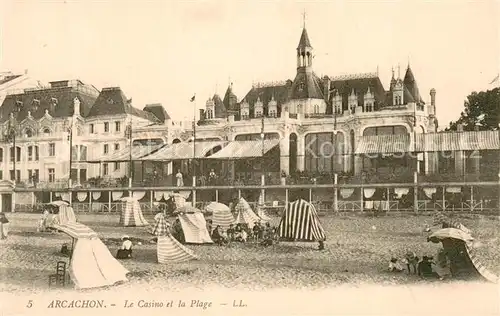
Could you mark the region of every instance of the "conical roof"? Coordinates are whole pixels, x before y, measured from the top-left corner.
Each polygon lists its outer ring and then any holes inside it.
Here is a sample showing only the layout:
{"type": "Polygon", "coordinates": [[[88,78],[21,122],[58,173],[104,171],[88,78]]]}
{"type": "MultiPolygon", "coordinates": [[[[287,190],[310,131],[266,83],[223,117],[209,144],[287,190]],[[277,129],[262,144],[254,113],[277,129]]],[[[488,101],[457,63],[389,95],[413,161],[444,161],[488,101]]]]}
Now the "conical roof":
{"type": "Polygon", "coordinates": [[[303,30],[300,39],[297,49],[301,48],[305,48],[306,47],[308,48],[312,48],[308,35],[306,28],[303,28],[303,30]]]}

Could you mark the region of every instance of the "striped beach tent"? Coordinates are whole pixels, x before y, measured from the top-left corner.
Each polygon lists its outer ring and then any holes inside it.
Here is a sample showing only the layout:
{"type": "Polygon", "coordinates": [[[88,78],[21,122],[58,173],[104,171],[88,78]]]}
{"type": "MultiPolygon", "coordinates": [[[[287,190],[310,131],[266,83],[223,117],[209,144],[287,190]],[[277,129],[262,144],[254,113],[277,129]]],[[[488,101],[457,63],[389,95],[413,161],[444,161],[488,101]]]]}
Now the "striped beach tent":
{"type": "Polygon", "coordinates": [[[207,225],[204,216],[200,211],[195,213],[182,213],[178,214],[178,216],[184,237],[184,242],[187,243],[201,244],[208,243],[213,243],[213,242],[207,229],[207,225]]]}
{"type": "Polygon", "coordinates": [[[322,241],[326,239],[326,234],[321,224],[315,208],[312,204],[301,199],[296,201],[289,203],[281,219],[278,230],[280,238],[298,241],[322,241]]]}
{"type": "Polygon", "coordinates": [[[159,263],[176,263],[185,262],[191,260],[197,259],[197,256],[189,249],[184,246],[180,243],[171,235],[169,230],[170,224],[166,220],[163,214],[159,213],[155,218],[156,222],[152,233],[158,237],[157,246],[157,258],[159,263]]]}
{"type": "Polygon", "coordinates": [[[70,236],[73,240],[73,245],[71,254],[69,271],[71,278],[77,289],[95,288],[113,285],[119,282],[128,281],[126,275],[129,271],[123,267],[119,261],[114,258],[105,244],[100,240],[95,232],[87,226],[80,223],[75,222],[59,225],[55,225],[54,227],[70,236]]]}
{"type": "Polygon", "coordinates": [[[476,275],[482,277],[490,282],[497,283],[500,281],[499,277],[488,269],[480,260],[473,246],[473,237],[469,234],[457,228],[444,228],[435,232],[428,237],[428,240],[437,243],[441,242],[444,248],[447,253],[458,253],[465,252],[466,256],[465,261],[465,266],[472,275],[476,275]]]}
{"type": "Polygon", "coordinates": [[[259,222],[260,220],[259,216],[257,216],[251,208],[249,204],[244,198],[240,198],[240,199],[236,206],[235,207],[235,211],[236,209],[237,213],[235,221],[236,224],[247,224],[250,229],[252,229],[255,224],[255,222],[259,222]]]}
{"type": "Polygon", "coordinates": [[[221,226],[225,230],[232,224],[234,224],[235,220],[228,206],[224,204],[216,202],[210,202],[205,208],[206,212],[212,214],[212,226],[214,227],[221,226]]]}
{"type": "Polygon", "coordinates": [[[149,224],[144,217],[138,200],[131,197],[127,197],[120,199],[124,204],[122,208],[119,224],[126,227],[131,226],[146,226],[149,224]]]}
{"type": "Polygon", "coordinates": [[[435,225],[440,225],[442,229],[443,228],[455,228],[460,230],[468,234],[472,233],[470,229],[469,229],[465,226],[459,221],[455,219],[449,217],[442,212],[437,212],[434,214],[433,223],[435,225]]]}

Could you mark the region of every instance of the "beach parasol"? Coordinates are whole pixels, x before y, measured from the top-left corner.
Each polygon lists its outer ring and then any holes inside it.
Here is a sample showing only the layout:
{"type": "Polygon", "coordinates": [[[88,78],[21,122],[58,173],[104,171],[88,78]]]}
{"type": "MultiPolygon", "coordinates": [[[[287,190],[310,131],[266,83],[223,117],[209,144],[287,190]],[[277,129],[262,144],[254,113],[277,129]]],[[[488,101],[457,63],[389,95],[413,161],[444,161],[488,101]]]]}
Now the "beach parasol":
{"type": "Polygon", "coordinates": [[[466,243],[471,242],[474,240],[472,236],[463,231],[459,229],[453,228],[445,228],[437,231],[432,234],[428,237],[428,241],[430,241],[434,243],[438,243],[444,240],[445,239],[455,239],[460,240],[466,242],[466,243]]]}
{"type": "Polygon", "coordinates": [[[230,208],[226,205],[222,203],[216,202],[211,202],[205,207],[205,211],[208,213],[221,212],[230,212],[230,208]]]}

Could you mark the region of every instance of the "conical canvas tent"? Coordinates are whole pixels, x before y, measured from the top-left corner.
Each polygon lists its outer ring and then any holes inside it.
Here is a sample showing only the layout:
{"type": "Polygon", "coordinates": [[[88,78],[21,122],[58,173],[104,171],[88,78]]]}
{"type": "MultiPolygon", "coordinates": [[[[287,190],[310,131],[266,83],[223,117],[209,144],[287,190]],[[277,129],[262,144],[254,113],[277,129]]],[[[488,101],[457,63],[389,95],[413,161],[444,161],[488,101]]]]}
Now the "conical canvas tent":
{"type": "Polygon", "coordinates": [[[60,207],[59,205],[59,211],[57,215],[57,220],[59,224],[60,225],[68,223],[73,223],[77,222],[75,214],[73,208],[70,206],[65,205],[61,205],[60,207]]]}
{"type": "Polygon", "coordinates": [[[229,226],[235,222],[235,219],[230,210],[229,207],[224,204],[216,202],[211,202],[204,208],[208,213],[212,213],[212,226],[215,227],[219,226],[226,230],[229,226]]]}
{"type": "Polygon", "coordinates": [[[236,224],[247,224],[250,229],[252,229],[255,224],[255,222],[259,222],[260,218],[255,214],[248,203],[244,198],[240,198],[239,202],[238,203],[235,208],[237,212],[236,218],[235,221],[236,224]]]}
{"type": "Polygon", "coordinates": [[[93,288],[113,285],[119,282],[128,281],[126,275],[128,272],[112,255],[108,249],[102,242],[94,231],[85,225],[76,223],[68,223],[61,225],[55,225],[55,228],[65,233],[74,239],[69,271],[71,278],[77,289],[93,288]]]}
{"type": "MultiPolygon", "coordinates": [[[[210,235],[207,229],[206,221],[202,213],[199,209],[197,212],[188,213],[186,212],[182,212],[178,214],[178,218],[181,226],[184,237],[184,242],[187,243],[199,244],[208,243],[213,243],[210,237],[210,235]]],[[[190,208],[191,211],[193,208],[190,208]]]]}
{"type": "Polygon", "coordinates": [[[185,262],[191,260],[197,259],[197,256],[189,249],[184,246],[180,243],[170,234],[169,229],[169,225],[161,212],[156,218],[156,222],[154,226],[153,234],[158,236],[157,247],[157,257],[159,263],[176,263],[185,262]]]}
{"type": "Polygon", "coordinates": [[[269,217],[261,206],[258,206],[257,215],[263,222],[270,222],[272,219],[269,217]]]}
{"type": "MultiPolygon", "coordinates": [[[[453,228],[444,228],[435,232],[428,237],[428,240],[437,243],[441,242],[446,253],[454,266],[459,268],[461,271],[466,273],[470,276],[480,276],[489,281],[495,283],[499,283],[499,277],[487,269],[481,262],[473,246],[473,239],[471,235],[459,229],[453,228]]],[[[456,267],[455,270],[459,270],[456,267]]]]}
{"type": "Polygon", "coordinates": [[[119,223],[123,226],[127,227],[128,226],[147,226],[148,224],[143,215],[142,212],[139,201],[136,199],[127,197],[120,200],[124,203],[122,210],[119,223]]]}
{"type": "Polygon", "coordinates": [[[298,241],[322,241],[326,239],[326,234],[321,224],[315,208],[312,204],[301,199],[288,204],[286,209],[281,219],[278,230],[280,238],[298,241]]]}

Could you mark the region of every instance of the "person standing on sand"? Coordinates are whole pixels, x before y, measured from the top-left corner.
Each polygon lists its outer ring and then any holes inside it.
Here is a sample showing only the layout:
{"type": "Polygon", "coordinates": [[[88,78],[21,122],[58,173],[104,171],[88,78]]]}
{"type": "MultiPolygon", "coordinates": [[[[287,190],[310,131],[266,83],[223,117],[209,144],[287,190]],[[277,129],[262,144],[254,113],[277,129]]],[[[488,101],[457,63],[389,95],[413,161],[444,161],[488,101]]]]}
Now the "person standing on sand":
{"type": "Polygon", "coordinates": [[[177,185],[177,187],[183,187],[184,185],[183,179],[183,175],[180,170],[181,169],[179,169],[176,175],[177,185]]]}

